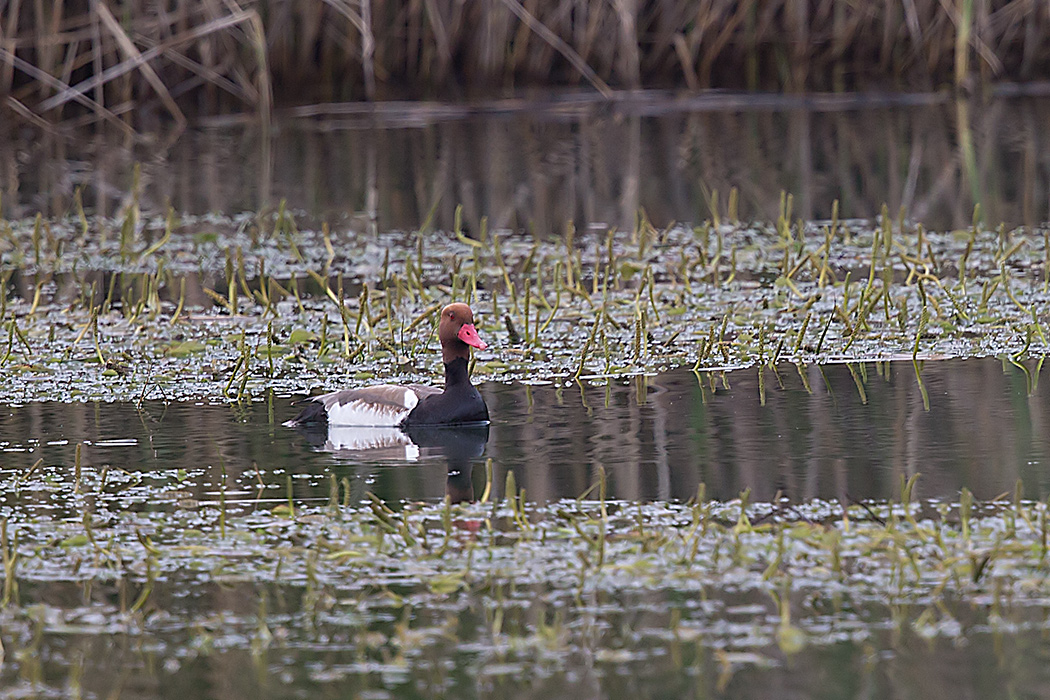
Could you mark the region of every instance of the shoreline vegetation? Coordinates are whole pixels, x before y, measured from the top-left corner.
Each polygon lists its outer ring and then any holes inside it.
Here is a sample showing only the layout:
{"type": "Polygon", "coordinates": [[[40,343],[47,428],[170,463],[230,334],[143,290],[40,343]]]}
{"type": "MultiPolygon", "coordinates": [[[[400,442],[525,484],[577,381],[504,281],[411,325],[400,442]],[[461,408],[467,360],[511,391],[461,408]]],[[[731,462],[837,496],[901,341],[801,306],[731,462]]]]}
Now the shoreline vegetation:
{"type": "Polygon", "coordinates": [[[947,88],[983,93],[1000,84],[1031,83],[1050,69],[1050,10],[1033,0],[988,3],[909,0],[899,4],[788,0],[766,3],[710,2],[698,7],[688,2],[620,0],[604,3],[503,0],[463,3],[450,0],[283,2],[262,0],[152,3],[67,0],[35,5],[18,0],[6,0],[0,7],[0,102],[3,112],[39,126],[107,121],[127,131],[171,120],[179,127],[200,116],[257,112],[266,123],[274,106],[413,99],[448,101],[513,96],[528,88],[584,89],[606,97],[642,89],[702,90],[721,89],[771,92],[936,91],[947,88]]]}

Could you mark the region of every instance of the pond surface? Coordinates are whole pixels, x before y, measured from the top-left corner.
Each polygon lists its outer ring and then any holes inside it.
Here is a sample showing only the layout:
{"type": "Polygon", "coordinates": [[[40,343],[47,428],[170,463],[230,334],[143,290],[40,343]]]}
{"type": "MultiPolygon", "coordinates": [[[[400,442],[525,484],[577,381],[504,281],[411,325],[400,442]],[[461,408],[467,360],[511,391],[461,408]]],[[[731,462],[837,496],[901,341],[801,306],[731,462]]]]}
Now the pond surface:
{"type": "Polygon", "coordinates": [[[568,93],[463,105],[424,104],[333,105],[316,113],[283,112],[267,139],[250,120],[218,119],[182,134],[148,133],[137,145],[90,129],[62,135],[0,125],[0,188],[7,217],[67,214],[78,187],[88,214],[116,215],[127,201],[139,165],[140,204],[146,212],[164,214],[169,204],[181,214],[254,212],[285,199],[290,208],[362,231],[413,230],[426,225],[451,231],[460,203],[465,227],[476,232],[485,216],[491,229],[527,230],[540,235],[563,232],[567,223],[632,230],[639,208],[659,227],[728,215],[729,190],[737,189],[740,219],[776,221],[782,191],[794,196],[794,215],[806,221],[830,218],[835,199],[842,217],[875,217],[883,206],[935,231],[970,225],[976,201],[989,225],[1034,225],[1050,218],[1047,196],[1050,168],[1044,126],[1050,118],[1050,100],[1039,98],[954,100],[948,93],[790,96],[712,93],[694,98],[647,92],[608,103],[593,96],[568,93]]]}
{"type": "Polygon", "coordinates": [[[985,500],[1013,490],[1020,479],[1028,497],[1044,499],[1050,492],[1047,434],[1050,430],[1050,408],[1033,363],[1028,372],[996,358],[927,362],[921,371],[930,407],[926,410],[911,361],[765,369],[761,388],[757,370],[697,374],[685,369],[604,384],[482,384],[493,422],[487,431],[442,431],[414,436],[418,446],[397,430],[332,429],[330,434],[308,434],[280,425],[298,410],[287,397],[240,406],[187,403],[36,403],[5,407],[0,415],[0,465],[13,475],[42,459],[44,465],[73,465],[77,443],[82,443],[82,464],[110,466],[138,473],[183,471],[202,474],[193,498],[213,501],[222,468],[227,471],[226,487],[238,489],[244,506],[253,508],[260,493],[281,502],[290,476],[295,499],[327,501],[332,476],[348,478],[358,501],[369,490],[388,500],[442,500],[447,492],[456,500],[469,500],[485,489],[485,460],[492,458],[494,486],[501,489],[510,470],[530,501],[545,502],[578,497],[595,481],[600,466],[608,472],[610,499],[687,502],[704,482],[708,497],[729,501],[748,488],[754,501],[771,502],[778,493],[796,503],[813,499],[886,500],[899,494],[901,478],[921,474],[917,496],[953,501],[964,486],[985,500]]]}
{"type": "Polygon", "coordinates": [[[93,133],[44,134],[0,123],[3,295],[6,347],[0,367],[0,697],[293,697],[924,698],[1048,696],[1050,419],[1042,377],[1049,237],[1033,225],[1048,219],[1047,99],[956,100],[947,95],[630,97],[608,105],[569,95],[461,106],[417,105],[278,115],[271,134],[237,118],[213,120],[183,134],[151,134],[132,145],[93,133]],[[474,370],[494,422],[482,430],[301,432],[281,425],[297,412],[290,391],[435,376],[426,314],[469,289],[489,315],[483,329],[494,348],[474,370]],[[777,229],[738,223],[783,218],[777,229]],[[967,231],[977,201],[985,223],[967,231]],[[168,204],[185,220],[168,226],[168,204]]]}
{"type": "Polygon", "coordinates": [[[435,697],[782,698],[787,697],[950,698],[962,682],[977,696],[1039,697],[1050,684],[1044,642],[1050,601],[1040,582],[1038,522],[1048,522],[1044,504],[984,507],[965,541],[970,553],[991,557],[1011,531],[1010,557],[987,566],[994,581],[967,586],[967,556],[944,551],[945,571],[920,558],[914,581],[896,557],[932,554],[929,535],[888,548],[905,531],[878,503],[841,510],[854,501],[899,497],[900,479],[922,472],[913,499],[942,504],[941,521],[920,521],[946,548],[962,544],[949,513],[964,486],[985,500],[1024,484],[1024,496],[1045,498],[1050,491],[1046,445],[1048,412],[1037,369],[988,359],[924,363],[927,410],[911,362],[768,369],[760,386],[757,370],[699,375],[685,370],[602,385],[482,385],[494,421],[488,430],[413,435],[420,445],[381,432],[308,435],[279,425],[296,411],[287,398],[245,405],[28,403],[0,411],[3,547],[6,598],[20,602],[0,607],[0,697],[435,697]],[[795,505],[772,511],[772,522],[787,518],[780,535],[734,524],[740,504],[683,506],[704,482],[707,496],[727,500],[750,488],[756,526],[779,490],[795,505]],[[443,516],[440,499],[481,500],[489,458],[497,498],[511,469],[529,504],[520,513],[479,503],[443,516]],[[599,479],[598,464],[608,473],[606,565],[593,568],[595,520],[580,515],[599,506],[573,501],[599,479]],[[844,563],[836,577],[818,549],[829,541],[844,563]],[[376,492],[396,509],[368,511],[366,491],[376,492]],[[690,517],[712,520],[689,546],[690,517]],[[384,446],[355,451],[345,447],[356,439],[384,446]],[[389,522],[390,533],[375,539],[375,518],[389,522]]]}

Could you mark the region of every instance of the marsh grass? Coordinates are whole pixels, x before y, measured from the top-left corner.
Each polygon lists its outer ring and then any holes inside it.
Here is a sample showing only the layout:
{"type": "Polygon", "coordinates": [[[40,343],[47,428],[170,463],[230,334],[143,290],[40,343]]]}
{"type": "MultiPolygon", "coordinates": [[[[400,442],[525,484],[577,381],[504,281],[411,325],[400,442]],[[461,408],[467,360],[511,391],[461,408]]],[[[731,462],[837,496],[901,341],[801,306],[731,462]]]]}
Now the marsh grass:
{"type": "MultiPolygon", "coordinates": [[[[911,359],[920,387],[922,362],[942,357],[1002,355],[1014,362],[1041,358],[1048,350],[1043,309],[1047,301],[1045,231],[982,227],[978,215],[966,232],[935,232],[887,214],[875,223],[836,220],[791,224],[791,197],[784,197],[777,224],[722,223],[657,230],[641,215],[636,230],[577,233],[570,224],[561,238],[544,239],[503,231],[483,231],[484,240],[437,232],[394,233],[375,238],[351,230],[303,229],[286,209],[239,222],[185,218],[140,219],[133,204],[122,219],[0,220],[0,251],[5,279],[0,364],[11,377],[0,390],[3,400],[194,398],[246,401],[272,390],[283,394],[383,380],[428,380],[438,373],[433,322],[438,308],[454,299],[472,303],[491,349],[474,355],[477,381],[529,378],[598,382],[687,365],[699,373],[753,366],[773,369],[779,365],[911,359]]],[[[862,396],[868,377],[854,375],[862,396]]]]}
{"type": "MultiPolygon", "coordinates": [[[[842,643],[839,622],[874,649],[897,649],[902,637],[974,643],[976,635],[1045,630],[1048,503],[1023,500],[1021,486],[993,500],[980,501],[964,488],[957,503],[921,498],[921,477],[902,478],[897,497],[888,502],[789,501],[753,502],[748,491],[727,502],[708,500],[703,484],[686,504],[609,500],[604,470],[580,497],[547,504],[529,502],[509,471],[502,492],[476,504],[386,502],[370,493],[363,502],[339,504],[339,483],[322,503],[242,502],[237,511],[225,511],[225,490],[189,508],[179,505],[179,494],[121,472],[106,479],[97,467],[84,464],[80,491],[68,466],[47,465],[20,479],[20,488],[41,489],[84,514],[80,520],[33,517],[29,501],[10,511],[0,524],[4,574],[3,620],[7,640],[22,649],[60,644],[68,630],[57,599],[36,635],[11,633],[32,625],[41,590],[86,587],[117,602],[92,608],[107,623],[77,625],[77,634],[109,639],[116,629],[158,636],[181,654],[200,642],[196,605],[207,598],[206,586],[187,586],[188,579],[221,582],[226,595],[211,603],[222,617],[221,644],[261,652],[277,639],[260,631],[280,629],[282,646],[333,638],[357,645],[363,658],[376,663],[411,638],[416,649],[452,657],[462,651],[510,655],[518,664],[543,666],[547,673],[572,673],[574,653],[584,648],[601,658],[618,650],[637,652],[620,660],[645,678],[644,650],[676,644],[687,659],[714,652],[738,654],[734,668],[756,666],[842,643]],[[743,608],[750,611],[747,625],[728,624],[743,608]],[[151,509],[128,507],[148,494],[151,509]],[[439,621],[450,613],[460,621],[450,628],[439,621]],[[633,605],[645,606],[645,616],[630,614],[633,605]],[[704,606],[691,605],[700,590],[704,606]]],[[[410,678],[433,683],[422,657],[409,656],[400,662],[410,678]]],[[[19,674],[32,673],[32,655],[13,655],[19,674]]],[[[674,663],[661,672],[683,672],[674,663]]]]}

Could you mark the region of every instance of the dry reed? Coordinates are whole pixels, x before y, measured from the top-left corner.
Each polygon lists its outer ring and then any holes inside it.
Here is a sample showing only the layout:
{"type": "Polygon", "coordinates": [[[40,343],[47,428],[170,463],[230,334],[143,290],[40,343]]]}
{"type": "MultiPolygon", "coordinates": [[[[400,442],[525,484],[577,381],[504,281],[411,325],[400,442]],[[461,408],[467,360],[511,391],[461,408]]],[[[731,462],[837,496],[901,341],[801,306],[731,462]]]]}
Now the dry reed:
{"type": "Polygon", "coordinates": [[[0,104],[22,118],[56,124],[73,115],[136,124],[127,114],[162,113],[179,124],[186,114],[212,114],[248,108],[269,113],[271,90],[281,102],[323,102],[402,97],[460,97],[536,86],[588,87],[607,95],[614,89],[679,86],[696,90],[715,87],[757,90],[838,91],[860,88],[933,89],[952,84],[970,88],[994,80],[1026,81],[1040,78],[1050,67],[1050,7],[1035,0],[947,3],[936,0],[850,4],[828,0],[778,0],[762,3],[715,0],[699,5],[681,0],[617,0],[610,2],[511,0],[408,0],[316,0],[307,3],[284,0],[171,0],[167,3],[70,0],[31,4],[23,0],[0,0],[0,104]]]}

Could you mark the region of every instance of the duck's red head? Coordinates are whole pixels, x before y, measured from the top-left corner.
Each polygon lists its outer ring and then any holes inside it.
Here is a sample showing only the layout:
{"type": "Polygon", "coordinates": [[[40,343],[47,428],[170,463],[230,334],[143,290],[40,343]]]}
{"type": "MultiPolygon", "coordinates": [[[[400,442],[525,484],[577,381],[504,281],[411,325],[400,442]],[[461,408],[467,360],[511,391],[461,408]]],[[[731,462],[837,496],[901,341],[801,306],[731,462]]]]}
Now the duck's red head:
{"type": "Polygon", "coordinates": [[[438,334],[442,347],[443,360],[446,364],[459,357],[469,359],[470,352],[469,347],[473,347],[484,350],[488,345],[481,340],[474,325],[473,313],[469,306],[463,303],[454,303],[444,307],[441,312],[438,334]]]}

